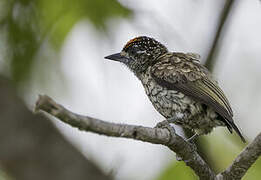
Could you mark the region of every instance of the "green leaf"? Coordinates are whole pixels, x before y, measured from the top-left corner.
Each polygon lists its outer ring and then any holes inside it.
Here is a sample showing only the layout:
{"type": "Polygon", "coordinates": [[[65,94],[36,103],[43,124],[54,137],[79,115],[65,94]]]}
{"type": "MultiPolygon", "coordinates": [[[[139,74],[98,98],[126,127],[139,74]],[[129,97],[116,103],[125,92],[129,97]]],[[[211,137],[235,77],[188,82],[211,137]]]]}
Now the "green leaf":
{"type": "Polygon", "coordinates": [[[116,0],[36,0],[2,0],[0,4],[0,36],[6,36],[1,39],[6,39],[7,57],[6,55],[5,60],[9,65],[10,76],[16,83],[23,82],[29,79],[38,53],[44,44],[50,45],[50,41],[54,50],[59,50],[68,34],[76,23],[84,19],[88,19],[90,23],[94,25],[99,32],[104,32],[107,30],[106,21],[111,18],[118,17],[127,17],[132,13],[128,8],[124,7],[116,0]]]}
{"type": "Polygon", "coordinates": [[[38,10],[39,8],[40,22],[41,28],[48,32],[51,32],[51,41],[55,46],[59,48],[63,42],[65,38],[68,33],[76,23],[83,19],[87,19],[99,30],[106,31],[106,22],[109,18],[118,17],[128,17],[131,13],[131,11],[125,7],[123,7],[120,3],[115,0],[73,0],[75,1],[67,0],[39,0],[37,4],[38,10]]]}

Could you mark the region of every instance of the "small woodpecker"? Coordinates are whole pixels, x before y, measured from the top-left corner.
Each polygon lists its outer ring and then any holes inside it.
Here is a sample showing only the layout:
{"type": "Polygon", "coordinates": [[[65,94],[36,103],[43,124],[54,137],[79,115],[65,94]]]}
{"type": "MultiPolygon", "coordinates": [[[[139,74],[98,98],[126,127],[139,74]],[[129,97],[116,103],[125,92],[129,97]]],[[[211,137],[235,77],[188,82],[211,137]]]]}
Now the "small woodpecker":
{"type": "Polygon", "coordinates": [[[226,126],[231,133],[234,131],[238,134],[243,142],[245,142],[244,138],[234,122],[232,109],[226,97],[216,81],[206,67],[200,64],[200,55],[192,53],[170,52],[168,50],[164,45],[152,38],[144,36],[140,36],[130,40],[124,47],[120,53],[113,54],[104,58],[123,63],[134,73],[144,86],[146,93],[156,110],[168,120],[175,124],[191,130],[197,135],[209,134],[215,126],[226,126]]]}

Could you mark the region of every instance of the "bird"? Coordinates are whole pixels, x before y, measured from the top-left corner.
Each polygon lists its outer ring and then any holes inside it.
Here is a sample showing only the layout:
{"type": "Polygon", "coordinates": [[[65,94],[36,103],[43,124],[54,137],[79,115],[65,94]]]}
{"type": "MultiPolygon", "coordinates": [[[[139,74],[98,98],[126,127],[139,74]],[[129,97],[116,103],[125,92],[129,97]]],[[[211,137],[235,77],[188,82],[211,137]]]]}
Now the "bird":
{"type": "Polygon", "coordinates": [[[124,46],[120,53],[116,53],[105,57],[107,59],[119,62],[125,64],[135,75],[141,82],[149,99],[156,110],[170,122],[180,126],[191,130],[197,136],[209,134],[215,127],[222,126],[227,127],[231,134],[234,130],[239,136],[243,142],[247,142],[234,122],[233,117],[233,112],[230,103],[216,80],[206,67],[200,64],[200,55],[193,53],[171,52],[168,50],[166,46],[153,38],[145,36],[138,36],[128,41],[124,46]]]}

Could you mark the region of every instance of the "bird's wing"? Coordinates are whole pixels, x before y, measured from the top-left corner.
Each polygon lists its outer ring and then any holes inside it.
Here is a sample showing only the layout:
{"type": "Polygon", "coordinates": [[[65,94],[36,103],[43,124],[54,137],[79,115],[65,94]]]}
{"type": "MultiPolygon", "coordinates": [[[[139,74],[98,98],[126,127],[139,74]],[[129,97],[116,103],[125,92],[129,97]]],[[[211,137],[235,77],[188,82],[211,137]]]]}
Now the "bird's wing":
{"type": "Polygon", "coordinates": [[[189,55],[181,53],[171,53],[164,56],[162,56],[159,62],[153,65],[151,69],[151,75],[157,83],[167,88],[179,91],[183,93],[188,96],[192,97],[196,101],[198,101],[212,108],[222,117],[224,122],[230,131],[232,133],[232,128],[236,131],[243,141],[245,141],[243,137],[238,129],[234,123],[233,118],[233,113],[230,105],[222,90],[218,86],[216,81],[212,79],[207,69],[192,58],[189,55]]]}

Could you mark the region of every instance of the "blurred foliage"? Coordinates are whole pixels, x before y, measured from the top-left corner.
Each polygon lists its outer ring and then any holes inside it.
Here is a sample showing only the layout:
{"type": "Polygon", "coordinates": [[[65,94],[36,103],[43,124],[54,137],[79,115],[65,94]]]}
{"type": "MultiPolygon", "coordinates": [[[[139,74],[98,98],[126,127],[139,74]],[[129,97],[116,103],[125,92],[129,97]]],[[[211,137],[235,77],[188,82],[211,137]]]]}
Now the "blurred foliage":
{"type": "MultiPolygon", "coordinates": [[[[130,16],[131,12],[128,8],[124,7],[116,0],[77,0],[73,1],[69,0],[0,0],[0,39],[1,43],[0,50],[0,60],[4,62],[0,64],[5,66],[1,70],[18,86],[30,80],[32,72],[34,71],[34,66],[37,61],[45,61],[39,64],[45,64],[51,60],[45,58],[50,56],[50,51],[46,52],[42,52],[46,49],[50,48],[57,52],[62,45],[66,37],[76,23],[82,20],[88,20],[101,33],[106,32],[107,28],[106,21],[114,17],[125,18],[130,16]]],[[[45,75],[40,73],[50,74],[50,67],[54,63],[49,63],[49,66],[42,67],[44,69],[37,73],[37,76],[45,75]]],[[[4,173],[0,171],[0,180],[7,179],[4,173]]],[[[38,83],[43,83],[42,81],[38,83]]]]}
{"type": "Polygon", "coordinates": [[[131,15],[131,11],[123,6],[116,0],[76,0],[74,1],[66,0],[1,0],[0,5],[0,33],[1,39],[5,39],[6,57],[5,55],[4,60],[8,65],[8,73],[13,80],[17,83],[25,81],[29,78],[37,54],[42,45],[47,42],[51,44],[54,49],[59,50],[67,35],[76,23],[84,19],[88,19],[90,23],[94,25],[100,32],[106,32],[106,21],[111,18],[118,17],[128,17],[131,15]]]}
{"type": "Polygon", "coordinates": [[[11,180],[13,179],[9,177],[5,174],[7,173],[4,173],[4,172],[0,170],[0,180],[11,180]]]}
{"type": "Polygon", "coordinates": [[[48,32],[51,32],[51,40],[55,46],[60,47],[64,39],[75,23],[84,18],[88,19],[98,30],[106,30],[106,20],[113,17],[128,17],[130,14],[130,10],[124,7],[115,0],[77,0],[73,1],[69,0],[41,0],[36,3],[37,10],[39,10],[39,19],[41,19],[41,23],[39,23],[42,29],[48,32]]]}
{"type": "Polygon", "coordinates": [[[178,162],[174,161],[176,162],[171,163],[168,168],[163,171],[161,175],[157,180],[194,180],[198,179],[196,175],[194,173],[190,168],[186,166],[184,162],[178,162]]]}
{"type": "Polygon", "coordinates": [[[259,158],[247,172],[245,176],[241,179],[246,180],[259,180],[261,176],[261,159],[259,158]]]}
{"type": "MultiPolygon", "coordinates": [[[[122,6],[117,0],[76,0],[74,1],[66,0],[0,0],[0,34],[1,44],[5,46],[0,48],[5,50],[6,56],[0,55],[8,66],[7,71],[11,79],[18,83],[22,83],[30,78],[31,73],[33,69],[36,58],[41,48],[46,44],[50,45],[54,50],[59,50],[68,34],[72,29],[75,24],[81,20],[87,19],[101,33],[106,32],[107,28],[107,20],[117,17],[122,18],[130,17],[132,12],[127,8],[122,6]]],[[[239,153],[242,149],[242,145],[234,145],[227,141],[221,140],[222,135],[215,136],[215,131],[207,137],[202,137],[204,142],[203,147],[208,150],[208,155],[215,167],[219,172],[226,168],[239,153]]],[[[197,179],[192,170],[183,163],[174,161],[167,167],[157,180],[166,180],[173,179],[192,180],[197,179]]],[[[243,179],[248,180],[254,180],[261,176],[261,160],[259,159],[247,173],[243,179]]],[[[3,173],[0,172],[0,180],[6,179],[3,173]]],[[[42,71],[49,74],[48,69],[42,71]]],[[[43,61],[45,57],[40,60],[43,61]]]]}

